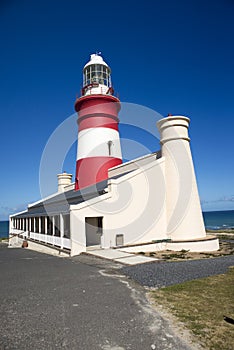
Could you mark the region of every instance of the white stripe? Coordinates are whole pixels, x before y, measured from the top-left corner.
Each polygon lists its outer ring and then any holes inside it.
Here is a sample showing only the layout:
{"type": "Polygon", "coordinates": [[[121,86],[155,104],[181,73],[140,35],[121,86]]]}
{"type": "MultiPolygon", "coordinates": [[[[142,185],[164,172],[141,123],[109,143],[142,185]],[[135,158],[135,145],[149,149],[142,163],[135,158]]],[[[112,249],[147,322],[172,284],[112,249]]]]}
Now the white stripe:
{"type": "Polygon", "coordinates": [[[109,128],[101,127],[92,128],[81,130],[78,134],[78,141],[77,160],[82,159],[87,157],[104,156],[109,156],[122,159],[122,156],[119,136],[119,132],[113,129],[109,128]],[[108,146],[108,141],[112,141],[112,145],[108,146]],[[109,154],[109,147],[111,152],[109,154]]]}

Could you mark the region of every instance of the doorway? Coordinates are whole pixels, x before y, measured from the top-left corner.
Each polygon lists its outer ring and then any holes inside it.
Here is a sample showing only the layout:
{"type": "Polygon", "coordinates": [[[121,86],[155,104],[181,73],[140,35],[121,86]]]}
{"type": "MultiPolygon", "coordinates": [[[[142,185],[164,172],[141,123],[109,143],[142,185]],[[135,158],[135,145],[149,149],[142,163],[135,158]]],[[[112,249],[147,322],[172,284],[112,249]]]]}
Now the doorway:
{"type": "Polygon", "coordinates": [[[99,245],[101,244],[101,238],[103,227],[103,217],[87,217],[85,218],[85,222],[86,242],[86,246],[90,246],[99,245]]]}

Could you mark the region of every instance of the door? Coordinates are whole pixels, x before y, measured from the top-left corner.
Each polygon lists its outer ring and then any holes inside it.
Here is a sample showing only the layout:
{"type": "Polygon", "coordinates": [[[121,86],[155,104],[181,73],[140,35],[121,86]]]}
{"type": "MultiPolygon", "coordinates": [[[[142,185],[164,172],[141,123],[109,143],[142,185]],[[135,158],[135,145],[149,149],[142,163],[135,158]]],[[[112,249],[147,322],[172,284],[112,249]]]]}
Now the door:
{"type": "Polygon", "coordinates": [[[86,246],[100,245],[101,243],[102,228],[103,228],[102,224],[103,220],[103,217],[86,217],[85,220],[86,240],[86,246]]]}

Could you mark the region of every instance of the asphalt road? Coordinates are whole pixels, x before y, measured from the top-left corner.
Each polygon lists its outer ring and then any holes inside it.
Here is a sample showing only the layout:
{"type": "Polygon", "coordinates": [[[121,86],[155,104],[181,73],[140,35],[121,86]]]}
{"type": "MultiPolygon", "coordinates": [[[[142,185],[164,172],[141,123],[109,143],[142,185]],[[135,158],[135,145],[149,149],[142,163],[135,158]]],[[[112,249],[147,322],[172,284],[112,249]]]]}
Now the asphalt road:
{"type": "Polygon", "coordinates": [[[192,349],[178,338],[167,322],[147,303],[143,289],[125,276],[119,276],[119,270],[117,265],[90,257],[83,256],[71,259],[54,257],[25,249],[9,249],[1,245],[0,252],[0,274],[1,278],[0,291],[0,349],[23,349],[38,350],[42,349],[97,350],[101,349],[108,350],[142,350],[153,349],[164,350],[168,349],[179,350],[192,349]]]}

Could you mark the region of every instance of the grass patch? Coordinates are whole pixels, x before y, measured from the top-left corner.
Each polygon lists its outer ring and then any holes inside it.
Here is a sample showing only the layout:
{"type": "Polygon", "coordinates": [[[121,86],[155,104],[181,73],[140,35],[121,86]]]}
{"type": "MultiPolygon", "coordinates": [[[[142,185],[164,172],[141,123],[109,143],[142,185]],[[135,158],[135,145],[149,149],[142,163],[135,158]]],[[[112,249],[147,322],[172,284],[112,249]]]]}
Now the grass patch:
{"type": "Polygon", "coordinates": [[[192,331],[198,341],[205,349],[216,350],[233,350],[233,345],[234,325],[224,321],[224,315],[229,317],[234,318],[234,268],[230,268],[226,274],[214,276],[198,280],[191,281],[176,285],[160,289],[151,293],[155,303],[161,305],[169,311],[191,331],[192,331]]]}
{"type": "Polygon", "coordinates": [[[8,237],[0,237],[0,243],[2,241],[6,241],[7,240],[8,242],[8,237]]]}

